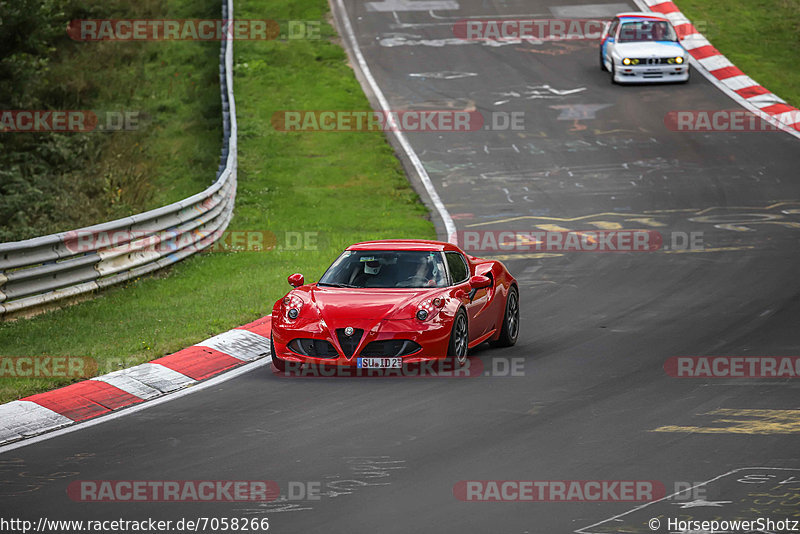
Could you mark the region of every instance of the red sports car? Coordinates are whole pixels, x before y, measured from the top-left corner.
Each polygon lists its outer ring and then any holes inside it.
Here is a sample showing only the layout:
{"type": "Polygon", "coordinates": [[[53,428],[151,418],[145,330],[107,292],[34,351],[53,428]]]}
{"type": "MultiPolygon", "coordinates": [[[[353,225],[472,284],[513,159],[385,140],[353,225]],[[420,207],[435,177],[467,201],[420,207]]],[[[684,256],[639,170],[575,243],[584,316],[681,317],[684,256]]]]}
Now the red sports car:
{"type": "Polygon", "coordinates": [[[514,346],[519,332],[519,294],[516,280],[500,262],[472,257],[453,244],[422,240],[386,240],[360,243],[348,247],[315,284],[304,284],[303,274],[293,274],[287,279],[294,289],[274,304],[272,315],[272,362],[279,371],[285,371],[288,364],[299,369],[303,364],[344,366],[365,369],[391,369],[432,360],[450,360],[454,367],[466,363],[468,350],[487,340],[497,346],[514,346]]]}

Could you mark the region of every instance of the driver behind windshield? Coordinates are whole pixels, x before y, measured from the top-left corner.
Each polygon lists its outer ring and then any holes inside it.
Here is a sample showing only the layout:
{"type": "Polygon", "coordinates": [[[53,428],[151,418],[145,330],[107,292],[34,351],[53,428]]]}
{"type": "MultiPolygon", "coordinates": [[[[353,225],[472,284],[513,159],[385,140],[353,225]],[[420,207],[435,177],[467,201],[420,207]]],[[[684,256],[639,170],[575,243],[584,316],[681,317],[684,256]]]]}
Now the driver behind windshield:
{"type": "Polygon", "coordinates": [[[319,280],[321,285],[339,285],[344,287],[367,288],[415,288],[446,287],[447,277],[441,253],[428,251],[374,252],[346,251],[319,280]]]}

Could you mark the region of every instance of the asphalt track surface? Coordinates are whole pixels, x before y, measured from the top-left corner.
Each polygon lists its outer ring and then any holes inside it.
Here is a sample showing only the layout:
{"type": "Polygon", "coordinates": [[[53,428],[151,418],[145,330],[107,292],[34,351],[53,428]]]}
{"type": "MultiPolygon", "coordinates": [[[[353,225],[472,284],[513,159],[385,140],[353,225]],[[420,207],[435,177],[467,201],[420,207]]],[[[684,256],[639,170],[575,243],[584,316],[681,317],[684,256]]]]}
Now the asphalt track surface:
{"type": "Polygon", "coordinates": [[[471,359],[499,375],[510,362],[523,362],[520,376],[424,379],[328,379],[276,377],[265,366],[209,389],[1,455],[3,516],[58,519],[179,519],[183,517],[269,517],[270,532],[407,532],[564,533],[582,529],[635,508],[636,502],[502,503],[462,502],[454,497],[453,486],[460,480],[657,480],[671,493],[676,483],[706,481],[741,468],[778,468],[751,472],[785,483],[786,496],[756,501],[736,473],[705,487],[697,497],[719,505],[684,507],[665,501],[586,532],[650,532],[645,521],[653,515],[724,519],[798,514],[800,483],[789,477],[800,467],[798,381],[778,379],[680,379],[667,377],[662,364],[673,355],[798,355],[800,196],[800,141],[784,133],[682,133],[666,130],[663,117],[671,110],[732,109],[736,105],[695,71],[689,85],[619,87],[599,70],[596,42],[421,45],[452,37],[452,23],[465,17],[556,16],[559,2],[459,0],[456,10],[369,12],[366,3],[347,0],[346,9],[368,64],[391,105],[398,109],[469,109],[525,113],[525,130],[407,134],[460,230],[530,230],[546,224],[584,230],[613,226],[673,232],[701,232],[705,249],[692,252],[578,253],[540,257],[496,251],[520,282],[523,326],[518,344],[511,349],[478,348],[471,359]],[[320,483],[321,498],[261,504],[225,503],[77,503],[68,498],[65,487],[74,480],[201,480],[275,480],[285,492],[290,481],[320,483]],[[596,108],[594,119],[571,120],[580,105],[596,108]],[[429,75],[443,72],[472,74],[458,77],[429,75]]]}

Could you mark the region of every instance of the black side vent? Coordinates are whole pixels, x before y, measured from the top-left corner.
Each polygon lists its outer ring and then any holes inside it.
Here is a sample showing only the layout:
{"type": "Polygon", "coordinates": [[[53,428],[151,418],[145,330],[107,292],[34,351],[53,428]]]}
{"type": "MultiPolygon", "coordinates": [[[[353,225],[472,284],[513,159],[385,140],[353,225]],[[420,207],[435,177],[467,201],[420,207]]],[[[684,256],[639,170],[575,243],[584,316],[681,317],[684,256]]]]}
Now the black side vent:
{"type": "Polygon", "coordinates": [[[326,340],[310,339],[294,339],[288,344],[288,348],[295,352],[303,355],[317,358],[334,359],[338,358],[338,354],[332,344],[326,340]]]}
{"type": "Polygon", "coordinates": [[[345,329],[341,328],[336,330],[337,338],[345,356],[348,358],[352,357],[363,335],[364,331],[363,329],[353,329],[353,334],[348,337],[345,333],[345,329]]]}

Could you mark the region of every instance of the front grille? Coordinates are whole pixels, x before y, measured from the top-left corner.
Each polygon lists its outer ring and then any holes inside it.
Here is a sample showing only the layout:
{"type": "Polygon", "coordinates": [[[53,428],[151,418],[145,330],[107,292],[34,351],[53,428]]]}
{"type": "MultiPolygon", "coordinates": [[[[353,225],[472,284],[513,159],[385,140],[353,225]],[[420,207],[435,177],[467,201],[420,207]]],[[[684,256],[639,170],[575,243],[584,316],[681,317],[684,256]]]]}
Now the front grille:
{"type": "Polygon", "coordinates": [[[421,349],[421,346],[410,340],[400,340],[393,340],[375,341],[371,342],[361,351],[360,356],[365,357],[396,357],[409,355],[421,349]]]}
{"type": "Polygon", "coordinates": [[[353,356],[364,332],[364,330],[355,328],[351,336],[346,336],[344,327],[336,330],[337,338],[345,356],[349,358],[353,356]]]}
{"type": "Polygon", "coordinates": [[[674,62],[674,58],[632,58],[633,64],[638,66],[647,65],[656,65],[675,64],[674,62]],[[673,63],[669,63],[672,61],[673,63]]]}
{"type": "Polygon", "coordinates": [[[305,356],[328,359],[334,359],[338,358],[338,354],[332,344],[328,340],[308,339],[299,338],[291,341],[287,345],[290,350],[305,356]]]}

